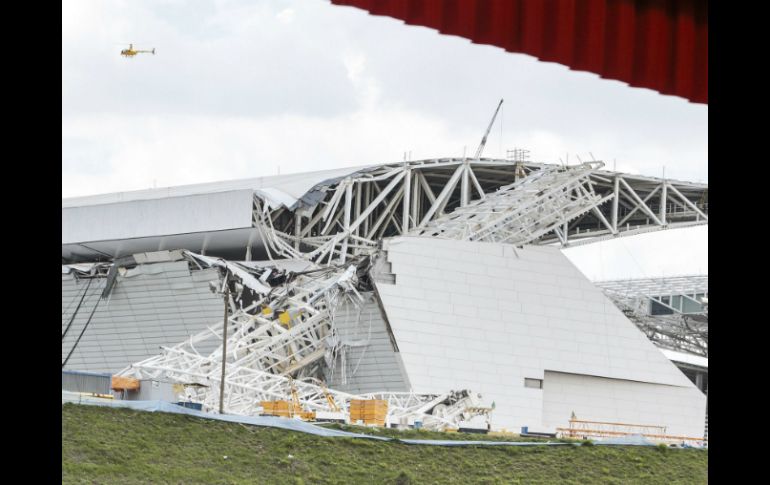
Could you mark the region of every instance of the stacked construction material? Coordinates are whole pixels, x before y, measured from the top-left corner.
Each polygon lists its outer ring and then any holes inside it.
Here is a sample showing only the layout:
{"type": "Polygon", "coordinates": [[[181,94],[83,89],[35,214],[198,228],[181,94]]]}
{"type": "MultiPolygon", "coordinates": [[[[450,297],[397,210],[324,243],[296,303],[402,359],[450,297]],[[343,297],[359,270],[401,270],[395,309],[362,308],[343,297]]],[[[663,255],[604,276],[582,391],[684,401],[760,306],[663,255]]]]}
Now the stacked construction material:
{"type": "Polygon", "coordinates": [[[261,401],[260,403],[263,409],[261,415],[277,416],[289,418],[298,417],[303,420],[307,421],[311,421],[315,419],[315,412],[311,411],[304,411],[299,407],[285,400],[277,400],[275,401],[261,401]]]}
{"type": "Polygon", "coordinates": [[[277,400],[275,401],[261,401],[261,405],[263,409],[262,415],[277,416],[283,417],[287,417],[287,418],[292,416],[290,409],[290,403],[285,400],[277,400]]]}
{"type": "Polygon", "coordinates": [[[349,413],[351,422],[354,423],[361,421],[366,425],[385,426],[385,421],[388,409],[388,401],[375,399],[365,400],[358,400],[354,399],[350,401],[349,413]]]}
{"type": "Polygon", "coordinates": [[[134,391],[139,390],[140,386],[140,381],[136,378],[113,375],[111,379],[111,389],[118,391],[134,391]]]}

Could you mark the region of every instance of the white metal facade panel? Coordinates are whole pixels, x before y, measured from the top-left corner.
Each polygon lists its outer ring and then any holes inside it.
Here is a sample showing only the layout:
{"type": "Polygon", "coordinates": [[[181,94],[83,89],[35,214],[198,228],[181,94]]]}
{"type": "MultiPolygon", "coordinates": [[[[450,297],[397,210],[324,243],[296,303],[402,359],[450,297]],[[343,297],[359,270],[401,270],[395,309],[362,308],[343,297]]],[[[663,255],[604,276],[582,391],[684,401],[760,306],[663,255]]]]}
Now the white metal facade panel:
{"type": "Polygon", "coordinates": [[[598,421],[646,425],[666,425],[666,434],[680,436],[699,437],[703,436],[703,423],[705,419],[705,406],[703,394],[696,388],[672,386],[590,376],[585,376],[546,371],[543,386],[543,425],[552,428],[569,426],[569,419],[573,412],[579,420],[598,421]]]}
{"type": "Polygon", "coordinates": [[[88,206],[62,208],[62,244],[137,238],[243,228],[252,227],[253,190],[238,190],[234,191],[146,200],[88,206]]]}
{"type": "MultiPolygon", "coordinates": [[[[209,290],[209,281],[219,281],[219,274],[214,268],[191,272],[186,261],[139,266],[132,277],[119,277],[108,299],[100,301],[90,323],[65,368],[71,370],[114,373],[133,363],[143,360],[159,353],[161,345],[168,346],[175,345],[213,324],[222,326],[223,300],[209,290]]],[[[99,299],[106,279],[102,278],[90,286],[83,303],[62,343],[62,363],[73,346],[99,299]]],[[[62,333],[68,323],[87,285],[85,280],[76,281],[71,274],[62,274],[62,333]]],[[[204,353],[214,349],[200,348],[204,353]]]]}
{"type": "Polygon", "coordinates": [[[142,200],[148,200],[246,190],[252,192],[257,189],[271,189],[280,191],[296,199],[300,197],[317,184],[326,180],[347,175],[372,165],[365,165],[310,172],[231,180],[140,190],[66,198],[62,198],[62,207],[76,207],[100,205],[142,200]]]}
{"type": "MultiPolygon", "coordinates": [[[[544,423],[542,402],[543,390],[524,387],[524,378],[543,379],[545,370],[661,384],[699,391],[556,247],[530,246],[521,249],[501,244],[465,242],[432,238],[399,237],[385,240],[384,247],[396,278],[396,284],[376,283],[413,389],[418,392],[442,392],[449,389],[468,388],[481,393],[497,404],[491,420],[493,427],[517,430],[524,425],[536,429],[544,423]]],[[[692,407],[691,412],[698,415],[706,407],[705,398],[702,394],[701,405],[692,407]]],[[[667,423],[672,426],[687,426],[687,423],[667,423]]],[[[691,436],[700,436],[693,427],[691,436]]],[[[683,404],[690,407],[694,399],[683,404]]]]}

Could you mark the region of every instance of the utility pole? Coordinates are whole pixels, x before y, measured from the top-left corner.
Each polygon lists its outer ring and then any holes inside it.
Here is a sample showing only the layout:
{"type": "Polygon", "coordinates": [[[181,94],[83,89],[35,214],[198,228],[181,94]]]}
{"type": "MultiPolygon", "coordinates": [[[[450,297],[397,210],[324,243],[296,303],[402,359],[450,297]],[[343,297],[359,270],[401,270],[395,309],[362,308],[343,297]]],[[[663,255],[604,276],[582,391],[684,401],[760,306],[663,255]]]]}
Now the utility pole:
{"type": "Polygon", "coordinates": [[[222,362],[221,366],[222,370],[221,375],[219,409],[219,414],[224,414],[224,400],[225,382],[227,339],[227,332],[229,308],[229,287],[228,280],[229,270],[226,270],[224,281],[224,290],[223,294],[224,304],[224,311],[222,345],[222,362]]]}

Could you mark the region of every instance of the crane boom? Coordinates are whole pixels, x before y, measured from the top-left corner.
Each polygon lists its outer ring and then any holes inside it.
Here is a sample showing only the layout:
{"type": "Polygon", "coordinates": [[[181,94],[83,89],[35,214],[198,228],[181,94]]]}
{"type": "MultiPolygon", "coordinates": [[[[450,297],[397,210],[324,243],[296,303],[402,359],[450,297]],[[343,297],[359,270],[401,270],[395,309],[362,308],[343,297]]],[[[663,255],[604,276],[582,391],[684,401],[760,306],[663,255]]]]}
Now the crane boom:
{"type": "Polygon", "coordinates": [[[479,159],[482,153],[486,143],[488,135],[490,132],[500,108],[505,100],[501,99],[496,109],[488,127],[483,137],[474,157],[475,159],[479,159]]]}

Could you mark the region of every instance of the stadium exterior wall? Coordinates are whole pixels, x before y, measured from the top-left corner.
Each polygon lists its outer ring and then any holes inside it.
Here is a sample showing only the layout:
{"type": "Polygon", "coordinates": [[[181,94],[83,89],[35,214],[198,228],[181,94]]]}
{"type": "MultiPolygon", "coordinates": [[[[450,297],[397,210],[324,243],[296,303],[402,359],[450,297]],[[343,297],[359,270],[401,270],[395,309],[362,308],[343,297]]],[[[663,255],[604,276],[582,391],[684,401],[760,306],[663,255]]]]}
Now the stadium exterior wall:
{"type": "Polygon", "coordinates": [[[72,319],[72,323],[62,340],[62,362],[72,353],[63,370],[116,373],[131,364],[159,354],[162,346],[172,346],[205,329],[207,325],[222,321],[223,304],[221,297],[210,291],[209,282],[220,282],[220,276],[216,268],[191,272],[186,261],[140,265],[117,277],[116,283],[107,300],[99,299],[107,279],[102,278],[89,285],[87,280],[78,280],[71,274],[62,274],[62,334],[72,319]],[[83,301],[79,310],[74,312],[82,297],[83,301]]]}
{"type": "Polygon", "coordinates": [[[702,437],[707,398],[600,291],[557,248],[541,246],[513,247],[509,245],[411,237],[384,239],[384,246],[396,284],[376,283],[411,385],[416,392],[441,392],[447,389],[470,388],[497,404],[492,417],[492,427],[517,430],[525,425],[532,430],[552,431],[556,426],[567,427],[572,410],[581,418],[603,421],[616,421],[666,426],[669,434],[702,437]],[[577,406],[569,412],[544,400],[544,393],[561,388],[557,398],[576,402],[577,406]],[[551,373],[593,377],[582,380],[582,387],[567,386],[551,373]],[[525,379],[544,380],[543,388],[525,387],[525,379]]]}
{"type": "MultiPolygon", "coordinates": [[[[406,391],[437,393],[470,388],[497,405],[492,415],[492,427],[518,431],[520,427],[548,431],[567,426],[572,411],[581,419],[667,426],[669,434],[702,437],[706,398],[557,248],[538,246],[515,248],[509,245],[442,240],[435,238],[400,237],[384,240],[387,277],[374,277],[377,293],[365,293],[366,303],[360,308],[339,308],[334,317],[341,344],[346,344],[345,359],[327,360],[327,381],[331,388],[349,392],[406,391]],[[542,380],[542,388],[525,386],[524,379],[542,380]]],[[[220,282],[220,275],[215,269],[191,270],[186,261],[142,264],[119,275],[110,296],[95,308],[105,279],[94,279],[62,345],[63,361],[92,313],[93,318],[65,369],[114,373],[129,365],[159,353],[161,345],[175,345],[210,325],[221,322],[222,300],[209,289],[209,282],[220,282]]],[[[88,283],[62,273],[62,332],[88,283]]]]}

